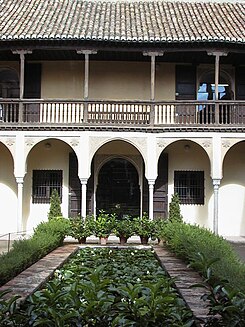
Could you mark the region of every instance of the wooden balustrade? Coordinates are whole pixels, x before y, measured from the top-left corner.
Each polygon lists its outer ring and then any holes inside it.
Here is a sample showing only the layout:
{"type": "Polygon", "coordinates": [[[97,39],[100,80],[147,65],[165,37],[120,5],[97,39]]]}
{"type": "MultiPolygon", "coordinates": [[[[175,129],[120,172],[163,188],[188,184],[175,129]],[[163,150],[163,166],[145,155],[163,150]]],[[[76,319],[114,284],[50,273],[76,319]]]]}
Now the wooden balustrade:
{"type": "Polygon", "coordinates": [[[245,125],[245,101],[207,101],[203,102],[197,101],[159,101],[155,102],[145,101],[132,101],[78,100],[36,100],[2,99],[0,102],[0,122],[5,123],[35,124],[48,125],[57,124],[61,125],[66,124],[86,125],[87,124],[94,125],[98,124],[103,125],[136,125],[146,126],[177,125],[245,125]]]}

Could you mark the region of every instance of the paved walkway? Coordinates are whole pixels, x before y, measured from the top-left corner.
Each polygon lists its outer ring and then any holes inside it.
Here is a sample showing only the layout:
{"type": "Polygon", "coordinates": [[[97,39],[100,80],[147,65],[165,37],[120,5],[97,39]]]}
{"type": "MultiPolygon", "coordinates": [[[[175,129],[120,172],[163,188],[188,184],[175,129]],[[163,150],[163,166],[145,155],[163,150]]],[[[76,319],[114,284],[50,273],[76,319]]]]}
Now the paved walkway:
{"type": "MultiPolygon", "coordinates": [[[[0,288],[0,291],[11,289],[11,293],[8,293],[7,297],[14,295],[18,295],[22,297],[18,301],[24,301],[27,296],[33,293],[44,284],[47,280],[51,278],[55,269],[59,268],[69,257],[72,254],[76,251],[78,244],[67,243],[63,246],[58,248],[28,268],[6,284],[0,288]]],[[[189,286],[202,281],[202,280],[198,273],[194,272],[191,268],[187,268],[186,264],[177,258],[165,248],[157,245],[153,245],[156,254],[163,268],[167,270],[168,274],[175,279],[175,283],[180,293],[196,318],[197,326],[202,326],[202,323],[199,323],[199,319],[204,320],[207,318],[208,309],[205,306],[201,297],[203,293],[203,289],[190,289],[189,286]]],[[[125,246],[136,246],[142,248],[139,244],[132,243],[125,246]]],[[[109,243],[108,245],[120,247],[120,245],[115,243],[109,243]]],[[[95,244],[87,244],[83,246],[95,246],[95,244]]]]}

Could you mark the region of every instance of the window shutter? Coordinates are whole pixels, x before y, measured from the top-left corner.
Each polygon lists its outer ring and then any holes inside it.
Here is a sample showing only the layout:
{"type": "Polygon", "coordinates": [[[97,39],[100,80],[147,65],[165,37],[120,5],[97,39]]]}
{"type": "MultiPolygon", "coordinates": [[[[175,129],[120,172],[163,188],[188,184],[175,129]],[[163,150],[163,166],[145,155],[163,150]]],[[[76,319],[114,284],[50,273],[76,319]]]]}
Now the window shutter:
{"type": "Polygon", "coordinates": [[[239,100],[245,100],[245,67],[236,67],[236,99],[239,100]]]}
{"type": "Polygon", "coordinates": [[[25,63],[25,75],[24,94],[24,98],[28,98],[39,99],[41,96],[41,64],[37,63],[25,63]]]}
{"type": "Polygon", "coordinates": [[[176,68],[176,100],[196,100],[196,67],[194,66],[182,65],[177,65],[176,68]]]}

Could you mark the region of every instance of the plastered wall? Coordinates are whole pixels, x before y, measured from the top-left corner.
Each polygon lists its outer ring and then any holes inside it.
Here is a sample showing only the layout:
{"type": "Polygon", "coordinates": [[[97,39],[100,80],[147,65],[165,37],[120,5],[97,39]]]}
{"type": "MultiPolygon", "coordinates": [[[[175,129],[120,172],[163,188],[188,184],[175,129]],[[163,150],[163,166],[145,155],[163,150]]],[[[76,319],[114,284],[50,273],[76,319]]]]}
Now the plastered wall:
{"type": "MultiPolygon", "coordinates": [[[[151,82],[150,71],[150,63],[124,62],[104,62],[90,61],[89,86],[89,98],[94,99],[137,100],[135,99],[150,100],[150,86],[151,82]]],[[[41,95],[43,99],[56,98],[79,99],[83,98],[84,86],[84,61],[78,62],[42,62],[42,80],[41,95]]],[[[175,64],[163,64],[157,65],[156,76],[156,99],[175,100],[175,64]]]]}
{"type": "Polygon", "coordinates": [[[185,221],[191,223],[196,223],[202,226],[205,226],[212,229],[212,204],[211,197],[213,193],[212,181],[210,177],[210,163],[207,155],[201,147],[195,143],[190,141],[186,141],[178,141],[171,145],[165,150],[168,154],[169,160],[169,172],[168,177],[169,181],[168,194],[169,194],[168,201],[171,202],[171,197],[174,192],[174,170],[193,170],[204,171],[204,178],[205,188],[204,192],[205,198],[205,205],[181,205],[181,212],[183,216],[185,221]],[[189,146],[189,150],[186,150],[184,146],[188,144],[189,146]]]}
{"type": "Polygon", "coordinates": [[[0,235],[11,232],[15,232],[17,229],[17,186],[15,178],[13,174],[14,168],[13,160],[11,155],[7,148],[0,142],[0,206],[1,210],[0,219],[0,235]]]}
{"type": "Polygon", "coordinates": [[[221,182],[219,193],[220,204],[219,207],[219,231],[222,235],[233,236],[245,236],[245,142],[242,142],[235,145],[229,150],[224,159],[223,168],[223,178],[221,182]]]}
{"type": "Polygon", "coordinates": [[[29,154],[27,162],[27,173],[24,180],[23,214],[23,224],[26,229],[30,230],[40,222],[46,220],[47,220],[47,213],[49,210],[50,204],[33,204],[31,195],[32,189],[32,171],[36,169],[48,169],[63,170],[63,187],[62,202],[61,207],[63,215],[66,217],[68,216],[68,184],[69,162],[69,152],[71,151],[70,147],[62,142],[57,140],[51,139],[40,143],[33,148],[29,154]],[[44,145],[48,142],[52,146],[47,149],[44,145]]]}

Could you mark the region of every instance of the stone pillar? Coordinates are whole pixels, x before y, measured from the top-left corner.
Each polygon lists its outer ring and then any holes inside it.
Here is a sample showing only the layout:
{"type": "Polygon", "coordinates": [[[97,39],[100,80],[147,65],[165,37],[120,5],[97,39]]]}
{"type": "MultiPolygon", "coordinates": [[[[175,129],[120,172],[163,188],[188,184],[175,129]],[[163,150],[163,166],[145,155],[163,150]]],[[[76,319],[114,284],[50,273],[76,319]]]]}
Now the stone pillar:
{"type": "Polygon", "coordinates": [[[81,183],[82,187],[82,191],[81,208],[81,214],[82,218],[86,219],[86,203],[87,183],[87,179],[85,178],[80,178],[81,183]]]}
{"type": "Polygon", "coordinates": [[[221,180],[222,179],[213,179],[214,195],[214,206],[213,223],[213,232],[216,234],[218,234],[218,214],[219,196],[219,188],[221,180]]]}
{"type": "Polygon", "coordinates": [[[153,179],[148,179],[149,191],[149,219],[152,220],[153,220],[153,196],[154,188],[155,180],[153,179]]]}
{"type": "Polygon", "coordinates": [[[18,203],[17,204],[17,232],[23,231],[22,230],[22,220],[23,202],[23,186],[24,178],[22,177],[16,177],[17,187],[17,199],[18,203]]]}

